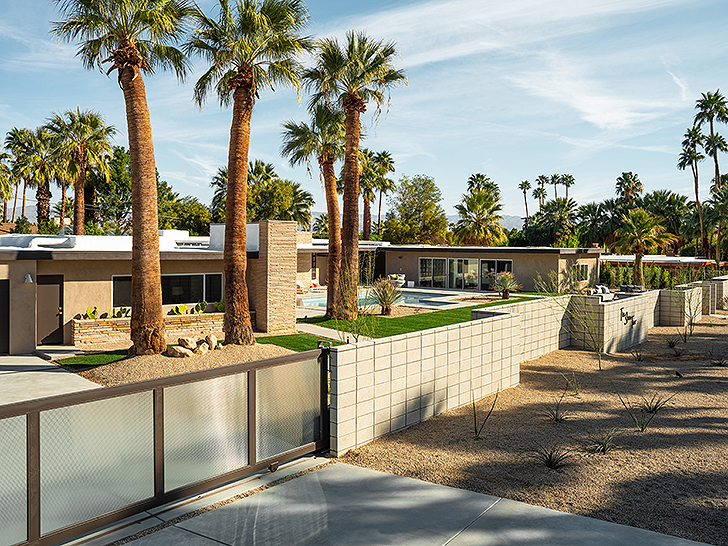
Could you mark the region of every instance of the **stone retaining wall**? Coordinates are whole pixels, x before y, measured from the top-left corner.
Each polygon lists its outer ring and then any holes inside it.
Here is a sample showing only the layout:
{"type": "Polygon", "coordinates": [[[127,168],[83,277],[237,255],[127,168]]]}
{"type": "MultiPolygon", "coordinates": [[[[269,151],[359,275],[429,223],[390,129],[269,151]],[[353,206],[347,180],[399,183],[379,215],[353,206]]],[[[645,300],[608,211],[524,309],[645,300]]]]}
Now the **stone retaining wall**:
{"type": "MultiPolygon", "coordinates": [[[[80,348],[88,348],[96,344],[114,343],[130,341],[130,318],[105,319],[73,319],[71,327],[73,344],[80,348]]],[[[213,332],[217,337],[222,337],[223,329],[224,313],[204,313],[200,315],[164,315],[166,337],[178,337],[213,332]]],[[[255,326],[255,312],[251,312],[253,322],[255,326]]]]}

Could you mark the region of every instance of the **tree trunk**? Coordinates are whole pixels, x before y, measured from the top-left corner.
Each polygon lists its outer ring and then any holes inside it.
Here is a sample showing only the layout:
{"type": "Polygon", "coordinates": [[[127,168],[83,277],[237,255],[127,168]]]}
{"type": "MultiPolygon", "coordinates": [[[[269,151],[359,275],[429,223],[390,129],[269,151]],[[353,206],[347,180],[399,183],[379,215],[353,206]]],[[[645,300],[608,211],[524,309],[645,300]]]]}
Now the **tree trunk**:
{"type": "Polygon", "coordinates": [[[381,236],[382,233],[381,228],[381,214],[382,202],[383,190],[380,190],[379,202],[378,209],[378,214],[377,235],[381,236]]]}
{"type": "Polygon", "coordinates": [[[65,226],[65,218],[66,196],[66,186],[62,184],[61,214],[60,217],[60,221],[59,234],[64,234],[65,226]]]}
{"type": "Polygon", "coordinates": [[[85,235],[85,153],[79,151],[77,158],[79,166],[79,171],[74,182],[74,235],[85,235]]]}
{"type": "Polygon", "coordinates": [[[707,257],[708,253],[707,241],[704,228],[702,209],[699,197],[699,183],[698,168],[696,163],[692,163],[691,166],[694,177],[694,187],[696,200],[696,204],[699,216],[700,230],[701,252],[703,256],[707,257]]]}
{"type": "Polygon", "coordinates": [[[528,225],[529,215],[527,201],[527,195],[525,190],[524,193],[524,200],[526,215],[526,225],[528,225]]]}
{"type": "Polygon", "coordinates": [[[38,187],[36,194],[36,199],[37,215],[36,222],[39,227],[41,223],[48,223],[50,220],[50,201],[52,197],[48,180],[44,180],[38,187]]]}
{"type": "Polygon", "coordinates": [[[643,254],[639,252],[636,252],[633,272],[633,284],[639,286],[644,286],[644,276],[642,264],[643,254]]]}
{"type": "Polygon", "coordinates": [[[228,179],[226,203],[224,249],[224,289],[225,307],[224,328],[226,344],[251,345],[255,343],[250,315],[246,277],[247,263],[246,245],[248,156],[249,148],[250,123],[254,101],[254,84],[252,68],[246,72],[237,74],[243,82],[234,90],[233,113],[230,136],[228,166],[228,179]]]}
{"type": "Polygon", "coordinates": [[[26,198],[27,182],[28,181],[24,180],[23,185],[22,203],[21,212],[21,216],[25,217],[25,208],[26,198]]]}
{"type": "Polygon", "coordinates": [[[342,231],[342,256],[340,278],[340,286],[335,303],[334,314],[335,318],[351,320],[356,318],[358,312],[357,301],[358,279],[358,246],[359,224],[358,202],[359,196],[359,151],[360,113],[365,110],[364,103],[358,95],[347,93],[344,101],[345,117],[345,142],[344,181],[342,231]]]}
{"type": "Polygon", "coordinates": [[[19,179],[15,184],[15,193],[13,207],[11,222],[15,221],[16,210],[18,195],[19,183],[19,179]]]}
{"type": "Polygon", "coordinates": [[[120,81],[124,94],[128,131],[132,200],[132,236],[131,339],[134,345],[129,349],[130,354],[158,354],[166,349],[165,329],[162,314],[161,274],[159,252],[156,175],[151,125],[143,80],[138,67],[131,66],[121,70],[120,81]]]}
{"type": "Polygon", "coordinates": [[[328,251],[327,274],[327,316],[333,316],[335,299],[340,288],[339,284],[341,260],[341,236],[340,215],[338,201],[333,157],[319,158],[324,180],[328,219],[328,251]]]}
{"type": "Polygon", "coordinates": [[[363,240],[369,240],[371,233],[371,204],[365,197],[364,199],[363,219],[362,236],[363,240]]]}
{"type": "MultiPolygon", "coordinates": [[[[96,206],[96,189],[93,185],[84,185],[84,214],[83,224],[90,223],[95,226],[98,224],[99,216],[96,206]]],[[[156,169],[155,171],[155,192],[156,190],[156,169]]],[[[85,184],[85,174],[84,176],[84,184],[85,184]]]]}

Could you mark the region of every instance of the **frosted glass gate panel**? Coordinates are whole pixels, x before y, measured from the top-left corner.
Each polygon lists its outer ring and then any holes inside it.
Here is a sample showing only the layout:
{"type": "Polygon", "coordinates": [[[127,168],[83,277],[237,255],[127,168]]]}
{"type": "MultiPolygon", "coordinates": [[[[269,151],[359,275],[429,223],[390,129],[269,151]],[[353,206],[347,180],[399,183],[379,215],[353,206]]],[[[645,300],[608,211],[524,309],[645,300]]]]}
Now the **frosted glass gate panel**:
{"type": "Polygon", "coordinates": [[[0,546],[10,546],[26,540],[27,536],[27,461],[26,415],[0,420],[0,462],[2,470],[0,474],[0,546]]]}

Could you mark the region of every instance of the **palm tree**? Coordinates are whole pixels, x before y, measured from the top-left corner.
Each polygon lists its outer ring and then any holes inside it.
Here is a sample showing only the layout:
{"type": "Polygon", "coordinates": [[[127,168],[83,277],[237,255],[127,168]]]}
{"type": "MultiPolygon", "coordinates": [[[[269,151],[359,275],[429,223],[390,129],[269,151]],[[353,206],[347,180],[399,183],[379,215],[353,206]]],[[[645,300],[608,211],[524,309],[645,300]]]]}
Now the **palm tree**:
{"type": "Polygon", "coordinates": [[[67,196],[67,189],[74,177],[74,169],[71,159],[63,153],[62,148],[60,146],[56,157],[56,162],[55,177],[56,183],[61,189],[62,194],[60,204],[58,208],[59,228],[62,234],[65,227],[66,208],[67,196]]]}
{"type": "Polygon", "coordinates": [[[500,223],[502,217],[499,213],[502,208],[497,197],[487,190],[480,190],[476,189],[463,195],[461,203],[455,206],[460,218],[455,226],[454,233],[457,239],[463,244],[471,244],[493,246],[504,242],[507,238],[500,223]]]}
{"type": "Polygon", "coordinates": [[[653,217],[642,208],[631,209],[623,218],[622,216],[622,225],[616,232],[615,247],[627,253],[634,253],[635,257],[633,272],[633,284],[640,286],[644,285],[644,278],[642,262],[643,256],[651,249],[671,242],[675,239],[674,235],[665,233],[657,218],[653,217]]]}
{"type": "MultiPolygon", "coordinates": [[[[329,228],[329,222],[328,215],[329,214],[325,213],[318,216],[314,221],[312,227],[312,232],[317,235],[326,233],[329,228]]],[[[331,289],[330,285],[328,288],[331,289]]],[[[329,282],[327,278],[327,283],[329,282]]]]}
{"type": "Polygon", "coordinates": [[[393,179],[387,178],[387,174],[395,171],[394,160],[389,151],[381,151],[375,156],[375,161],[379,167],[379,176],[377,180],[377,188],[379,192],[378,221],[377,230],[377,235],[381,236],[382,202],[383,193],[388,193],[396,189],[396,183],[393,179]]]}
{"type": "MultiPolygon", "coordinates": [[[[697,128],[701,128],[704,123],[708,122],[710,131],[705,139],[705,143],[709,146],[710,151],[708,153],[714,158],[716,184],[721,185],[718,157],[718,151],[725,151],[725,148],[721,149],[720,141],[717,137],[714,126],[714,122],[728,123],[728,105],[724,96],[718,90],[714,93],[709,92],[701,94],[701,98],[696,101],[695,107],[698,111],[695,116],[694,120],[694,124],[697,128]]],[[[722,145],[725,146],[725,140],[722,145]]]]}
{"type": "Polygon", "coordinates": [[[27,183],[27,178],[23,173],[23,160],[32,137],[30,129],[13,127],[6,135],[5,146],[13,155],[13,170],[16,180],[15,197],[12,218],[14,222],[17,202],[18,185],[21,179],[23,180],[23,189],[21,209],[21,216],[25,216],[25,207],[27,183]]]}
{"type": "Polygon", "coordinates": [[[700,235],[702,256],[707,256],[708,251],[707,240],[703,222],[702,208],[699,197],[699,186],[698,163],[706,158],[704,155],[698,151],[698,147],[703,145],[705,137],[698,127],[687,128],[682,144],[683,148],[680,154],[677,166],[679,169],[684,170],[690,165],[694,180],[695,202],[700,223],[700,235]]]}
{"type": "Polygon", "coordinates": [[[327,295],[327,315],[333,315],[335,294],[339,289],[339,280],[341,253],[341,242],[340,219],[334,162],[344,156],[345,132],[344,112],[340,109],[332,109],[323,103],[313,106],[311,124],[288,121],[283,124],[284,129],[282,153],[294,165],[310,161],[311,157],[316,157],[324,184],[327,206],[327,225],[323,230],[328,232],[327,295]]]}
{"type": "Polygon", "coordinates": [[[573,175],[569,174],[562,174],[560,179],[560,183],[565,186],[566,198],[568,201],[569,197],[568,193],[569,191],[569,187],[575,184],[575,179],[573,175]]]}
{"type": "Polygon", "coordinates": [[[52,195],[50,189],[50,180],[56,176],[56,164],[58,145],[58,141],[54,134],[39,126],[32,134],[24,153],[21,167],[23,174],[27,177],[28,185],[36,189],[36,219],[38,226],[50,222],[50,202],[52,195]]]}
{"type": "Polygon", "coordinates": [[[543,222],[548,228],[551,238],[551,242],[554,243],[571,232],[574,228],[577,217],[577,207],[576,202],[572,199],[559,198],[546,202],[542,210],[543,222]]]}
{"type": "MultiPolygon", "coordinates": [[[[687,196],[678,194],[668,190],[656,190],[645,195],[642,200],[643,207],[649,214],[658,219],[665,231],[675,236],[673,248],[676,253],[688,242],[681,237],[682,231],[681,226],[683,218],[687,211],[688,205],[688,200],[687,196]]],[[[658,253],[662,253],[662,248],[658,247],[658,253]]]]}
{"type": "Polygon", "coordinates": [[[66,20],[53,24],[53,32],[66,40],[82,39],[79,54],[88,69],[111,62],[107,74],[115,70],[125,98],[130,161],[133,217],[132,240],[131,339],[133,343],[130,354],[149,354],[160,353],[166,349],[162,305],[158,231],[157,187],[152,135],[143,74],[152,74],[156,68],[171,69],[181,78],[186,74],[187,62],[182,52],[171,45],[185,34],[184,26],[192,12],[188,0],[56,0],[66,20]]]}
{"type": "Polygon", "coordinates": [[[252,110],[260,89],[278,84],[299,87],[302,68],[296,57],[312,47],[311,39],[300,35],[308,21],[308,11],[300,0],[219,0],[219,11],[217,20],[208,17],[198,10],[196,14],[197,26],[185,47],[187,51],[199,53],[210,66],[196,83],[194,95],[196,102],[201,106],[213,87],[217,92],[221,105],[233,107],[228,160],[228,186],[226,202],[224,260],[225,342],[229,344],[255,344],[251,322],[246,279],[246,215],[248,174],[247,170],[252,110]]]}
{"type": "MultiPolygon", "coordinates": [[[[711,188],[711,197],[708,201],[713,222],[719,226],[720,226],[728,222],[728,186],[724,185],[718,186],[714,183],[711,188]]],[[[719,233],[716,239],[716,262],[718,265],[720,261],[721,251],[719,233]]]]}
{"type": "Polygon", "coordinates": [[[353,319],[357,314],[358,256],[358,223],[360,115],[365,112],[367,101],[374,100],[378,112],[387,92],[395,85],[406,82],[404,71],[394,68],[394,58],[397,54],[395,44],[391,42],[375,41],[362,32],[349,31],[346,35],[344,44],[340,45],[337,39],[327,38],[318,42],[314,68],[306,72],[305,78],[309,88],[313,91],[312,104],[324,103],[341,105],[345,113],[345,144],[343,213],[342,224],[342,253],[341,274],[342,278],[341,287],[337,294],[334,313],[336,318],[353,319]]]}
{"type": "Polygon", "coordinates": [[[0,198],[2,198],[4,203],[3,212],[3,223],[7,222],[7,201],[12,194],[13,176],[12,170],[10,166],[10,162],[12,158],[10,154],[0,151],[0,198]]]}
{"type": "Polygon", "coordinates": [[[595,202],[591,202],[580,206],[577,211],[577,215],[579,219],[579,225],[581,229],[582,242],[585,246],[590,247],[595,243],[602,243],[602,229],[603,213],[601,205],[595,202]]]}
{"type": "Polygon", "coordinates": [[[274,180],[279,178],[272,163],[266,163],[263,161],[258,159],[249,162],[248,167],[247,182],[249,185],[256,184],[262,185],[273,181],[274,180]]]}
{"type": "Polygon", "coordinates": [[[62,141],[63,152],[68,155],[70,160],[69,168],[71,172],[75,173],[74,190],[74,235],[83,235],[85,222],[85,195],[87,167],[92,166],[102,175],[108,175],[108,165],[105,158],[107,154],[111,154],[111,146],[110,139],[118,131],[112,126],[107,126],[100,114],[89,110],[82,111],[78,108],[74,111],[68,111],[63,114],[53,113],[45,127],[50,131],[57,134],[62,141]]]}
{"type": "Polygon", "coordinates": [[[538,200],[539,204],[539,211],[540,211],[544,203],[547,196],[547,193],[543,185],[539,185],[532,193],[532,197],[538,200]]]}
{"type": "Polygon", "coordinates": [[[549,184],[553,185],[554,189],[554,197],[555,201],[558,198],[557,193],[557,186],[562,183],[561,182],[561,175],[557,174],[552,174],[549,178],[549,184]]]}
{"type": "Polygon", "coordinates": [[[643,190],[643,186],[636,173],[628,172],[623,172],[616,180],[616,194],[628,205],[634,200],[640,197],[643,190]]]}
{"type": "Polygon", "coordinates": [[[529,181],[526,180],[519,182],[518,189],[522,191],[524,196],[524,201],[526,216],[526,225],[528,224],[529,214],[528,210],[527,197],[527,193],[531,188],[529,181]]]}

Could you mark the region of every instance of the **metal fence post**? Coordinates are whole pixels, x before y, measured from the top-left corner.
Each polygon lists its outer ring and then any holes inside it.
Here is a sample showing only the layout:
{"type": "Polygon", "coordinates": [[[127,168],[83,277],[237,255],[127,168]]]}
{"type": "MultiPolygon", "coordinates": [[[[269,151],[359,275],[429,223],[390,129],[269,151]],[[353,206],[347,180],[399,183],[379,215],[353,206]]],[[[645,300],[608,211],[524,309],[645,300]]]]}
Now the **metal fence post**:
{"type": "Polygon", "coordinates": [[[251,369],[248,373],[247,387],[248,405],[247,403],[248,433],[248,465],[254,465],[257,461],[257,446],[256,442],[257,436],[256,396],[256,371],[251,369]]]}
{"type": "Polygon", "coordinates": [[[29,544],[35,544],[40,538],[41,531],[40,514],[40,422],[38,411],[34,411],[27,414],[27,485],[27,501],[28,505],[27,516],[27,536],[29,544]]]}
{"type": "Polygon", "coordinates": [[[153,392],[153,438],[154,444],[153,448],[154,452],[154,494],[155,498],[162,498],[165,492],[164,473],[164,388],[156,388],[153,392]]]}
{"type": "Polygon", "coordinates": [[[319,357],[320,367],[320,394],[321,428],[320,432],[322,441],[325,442],[327,447],[330,445],[330,421],[329,398],[329,369],[331,342],[318,341],[318,348],[322,351],[319,357]]]}

